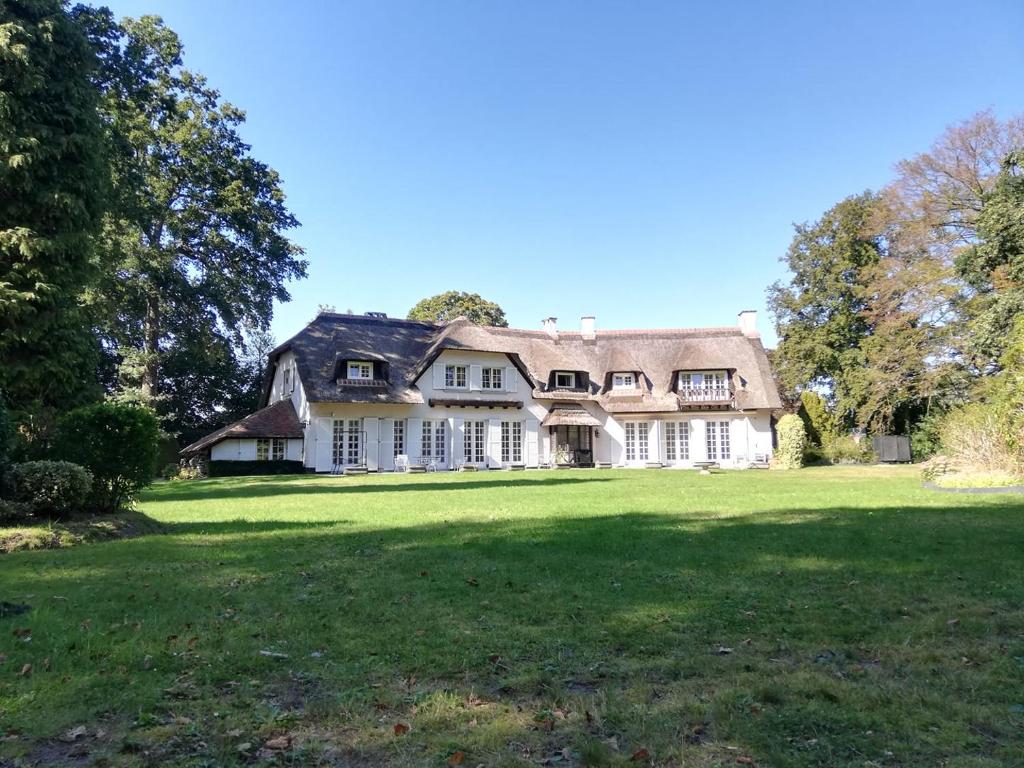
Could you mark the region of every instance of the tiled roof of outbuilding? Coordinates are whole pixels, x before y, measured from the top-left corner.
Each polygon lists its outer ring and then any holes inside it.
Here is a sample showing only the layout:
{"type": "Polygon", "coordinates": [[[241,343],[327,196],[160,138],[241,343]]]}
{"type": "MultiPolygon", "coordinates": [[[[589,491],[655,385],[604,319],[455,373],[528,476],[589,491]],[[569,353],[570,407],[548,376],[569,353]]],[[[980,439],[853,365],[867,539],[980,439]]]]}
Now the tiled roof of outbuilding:
{"type": "Polygon", "coordinates": [[[226,439],[247,438],[303,438],[303,431],[293,405],[290,399],[285,399],[257,411],[200,439],[180,451],[180,455],[186,456],[198,453],[226,439]]]}

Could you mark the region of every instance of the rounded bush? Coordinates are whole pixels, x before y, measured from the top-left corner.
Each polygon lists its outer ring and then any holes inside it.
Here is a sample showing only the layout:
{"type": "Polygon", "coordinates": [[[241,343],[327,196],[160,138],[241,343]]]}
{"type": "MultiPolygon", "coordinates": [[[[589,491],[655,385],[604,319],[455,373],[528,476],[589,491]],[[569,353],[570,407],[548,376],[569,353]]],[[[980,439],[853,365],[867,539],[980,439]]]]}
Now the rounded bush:
{"type": "Polygon", "coordinates": [[[777,425],[778,445],[776,456],[780,467],[784,469],[793,469],[800,468],[803,464],[804,451],[806,446],[807,440],[804,423],[800,417],[794,414],[786,414],[779,421],[777,425]]]}
{"type": "Polygon", "coordinates": [[[89,495],[92,485],[92,475],[88,470],[76,464],[65,461],[33,461],[15,465],[12,473],[15,501],[27,504],[35,515],[62,517],[78,512],[89,495]]]}
{"type": "Polygon", "coordinates": [[[30,519],[33,513],[32,506],[23,502],[0,498],[0,524],[17,524],[30,519]]]}
{"type": "Polygon", "coordinates": [[[93,488],[90,503],[98,512],[114,512],[132,504],[139,490],[149,484],[153,478],[158,454],[159,429],[157,419],[151,410],[140,406],[106,402],[75,409],[64,416],[58,423],[54,454],[85,467],[93,474],[93,488]]]}

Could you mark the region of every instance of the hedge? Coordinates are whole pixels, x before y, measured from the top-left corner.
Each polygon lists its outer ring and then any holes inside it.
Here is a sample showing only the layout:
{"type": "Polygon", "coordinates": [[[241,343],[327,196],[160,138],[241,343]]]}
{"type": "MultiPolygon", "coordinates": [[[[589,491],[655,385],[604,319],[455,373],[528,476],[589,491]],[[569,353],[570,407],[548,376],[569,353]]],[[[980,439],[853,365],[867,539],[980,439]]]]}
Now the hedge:
{"type": "Polygon", "coordinates": [[[208,473],[210,477],[242,476],[247,475],[268,475],[299,474],[306,473],[302,461],[290,460],[266,460],[256,461],[210,460],[208,473]]]}

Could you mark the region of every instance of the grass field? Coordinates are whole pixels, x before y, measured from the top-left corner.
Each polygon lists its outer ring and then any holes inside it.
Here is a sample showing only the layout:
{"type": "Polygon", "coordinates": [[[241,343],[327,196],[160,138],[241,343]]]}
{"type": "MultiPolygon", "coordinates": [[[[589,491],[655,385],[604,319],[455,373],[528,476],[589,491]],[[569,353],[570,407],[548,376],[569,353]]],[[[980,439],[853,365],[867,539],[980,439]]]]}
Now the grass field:
{"type": "Polygon", "coordinates": [[[781,472],[563,471],[330,478],[227,479],[161,485],[146,493],[140,511],[164,525],[164,535],[0,556],[0,600],[32,604],[29,614],[0,619],[0,764],[224,765],[278,762],[286,765],[505,766],[517,765],[1006,766],[1024,763],[1024,497],[953,495],[922,489],[913,469],[837,468],[781,472]]]}

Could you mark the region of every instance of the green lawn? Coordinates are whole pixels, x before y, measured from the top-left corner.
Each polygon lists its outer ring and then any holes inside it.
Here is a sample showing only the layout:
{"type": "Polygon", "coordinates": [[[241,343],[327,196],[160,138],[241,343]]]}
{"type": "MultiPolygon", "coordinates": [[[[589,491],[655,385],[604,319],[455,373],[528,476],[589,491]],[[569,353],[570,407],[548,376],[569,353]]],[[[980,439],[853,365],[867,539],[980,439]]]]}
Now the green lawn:
{"type": "Polygon", "coordinates": [[[83,765],[228,765],[276,761],[291,765],[646,765],[873,766],[1003,766],[1024,764],[1024,509],[1022,496],[946,494],[922,489],[913,469],[853,468],[785,472],[560,471],[365,477],[242,478],[159,485],[146,494],[140,511],[165,525],[166,533],[54,551],[20,552],[0,557],[0,599],[33,605],[29,615],[0,619],[0,729],[0,760],[83,765]]]}

